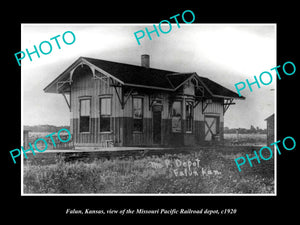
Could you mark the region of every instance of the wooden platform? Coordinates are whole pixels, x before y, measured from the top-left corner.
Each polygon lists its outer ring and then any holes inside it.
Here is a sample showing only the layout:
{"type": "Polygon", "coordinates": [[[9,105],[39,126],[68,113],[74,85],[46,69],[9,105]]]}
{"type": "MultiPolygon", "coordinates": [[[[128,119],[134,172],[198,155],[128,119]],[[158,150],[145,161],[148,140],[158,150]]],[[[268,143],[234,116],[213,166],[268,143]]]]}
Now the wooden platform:
{"type": "Polygon", "coordinates": [[[191,148],[180,148],[182,149],[175,148],[153,147],[113,147],[109,148],[85,148],[74,150],[47,150],[42,153],[36,152],[35,156],[30,152],[26,153],[28,158],[24,160],[25,163],[38,164],[51,164],[56,163],[56,161],[59,157],[63,157],[65,161],[75,161],[73,160],[82,161],[93,161],[94,159],[105,158],[103,159],[121,158],[119,159],[130,157],[137,158],[141,158],[150,155],[157,155],[170,154],[181,153],[186,154],[191,151],[191,148]]]}
{"type": "Polygon", "coordinates": [[[109,147],[105,148],[93,147],[77,147],[76,149],[66,150],[54,149],[56,150],[47,150],[41,154],[48,153],[69,153],[88,152],[110,152],[127,151],[134,151],[155,150],[163,150],[170,149],[172,148],[160,147],[109,147]]]}
{"type": "Polygon", "coordinates": [[[72,161],[76,160],[81,161],[92,161],[95,159],[103,158],[105,159],[120,158],[120,159],[129,157],[138,158],[142,158],[148,156],[154,155],[175,154],[189,154],[193,152],[204,151],[220,151],[223,153],[227,153],[242,152],[247,153],[251,152],[255,150],[257,151],[263,146],[197,146],[193,147],[122,147],[100,148],[84,148],[73,150],[47,150],[41,153],[37,152],[34,156],[31,152],[27,152],[27,159],[24,160],[25,164],[27,162],[41,164],[51,164],[56,162],[59,157],[63,157],[65,161],[72,161]]]}

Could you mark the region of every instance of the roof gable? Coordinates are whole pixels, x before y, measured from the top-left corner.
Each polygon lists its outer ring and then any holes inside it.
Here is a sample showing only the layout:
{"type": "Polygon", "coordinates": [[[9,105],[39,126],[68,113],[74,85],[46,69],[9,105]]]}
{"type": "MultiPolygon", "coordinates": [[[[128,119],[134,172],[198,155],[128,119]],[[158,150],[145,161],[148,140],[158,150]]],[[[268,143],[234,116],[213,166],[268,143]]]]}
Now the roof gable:
{"type": "Polygon", "coordinates": [[[174,89],[177,89],[186,82],[187,82],[187,80],[191,78],[195,73],[174,73],[172,74],[167,74],[166,77],[167,79],[174,89]]]}

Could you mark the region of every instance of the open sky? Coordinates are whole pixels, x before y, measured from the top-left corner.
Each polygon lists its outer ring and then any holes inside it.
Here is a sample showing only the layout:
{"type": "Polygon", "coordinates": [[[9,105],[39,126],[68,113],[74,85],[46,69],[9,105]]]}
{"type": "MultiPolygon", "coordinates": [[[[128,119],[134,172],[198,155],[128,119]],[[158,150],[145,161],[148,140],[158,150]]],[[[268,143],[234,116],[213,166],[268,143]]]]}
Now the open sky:
{"type": "MultiPolygon", "coordinates": [[[[27,49],[30,53],[34,50],[33,45],[39,46],[42,41],[48,41],[52,42],[52,52],[47,55],[40,54],[40,59],[36,54],[32,54],[32,62],[27,56],[22,61],[22,116],[23,125],[49,124],[54,125],[69,125],[70,113],[66,103],[62,95],[45,93],[42,90],[54,79],[77,59],[81,56],[90,57],[119,62],[140,65],[140,55],[145,54],[150,54],[150,67],[181,72],[195,72],[199,75],[207,77],[236,92],[234,84],[247,79],[254,81],[254,76],[259,76],[262,71],[269,71],[273,76],[273,82],[268,86],[261,85],[260,90],[254,84],[252,93],[248,88],[241,92],[247,100],[235,100],[236,104],[231,106],[225,114],[225,125],[231,128],[238,127],[248,128],[252,125],[262,128],[267,127],[264,119],[275,111],[276,77],[275,72],[269,70],[276,66],[276,24],[181,24],[179,29],[176,24],[172,24],[172,30],[167,34],[161,34],[158,38],[154,32],[151,40],[146,36],[140,40],[141,46],[137,42],[133,33],[139,30],[153,29],[153,24],[22,24],[21,51],[27,49]],[[76,41],[71,45],[65,45],[60,36],[58,39],[61,49],[57,48],[54,40],[50,41],[52,37],[62,34],[67,31],[72,31],[76,37],[76,41]]],[[[66,36],[67,41],[72,41],[71,35],[66,36]]],[[[47,43],[43,47],[47,52],[47,43]]],[[[168,26],[162,28],[168,31],[168,26]]]]}

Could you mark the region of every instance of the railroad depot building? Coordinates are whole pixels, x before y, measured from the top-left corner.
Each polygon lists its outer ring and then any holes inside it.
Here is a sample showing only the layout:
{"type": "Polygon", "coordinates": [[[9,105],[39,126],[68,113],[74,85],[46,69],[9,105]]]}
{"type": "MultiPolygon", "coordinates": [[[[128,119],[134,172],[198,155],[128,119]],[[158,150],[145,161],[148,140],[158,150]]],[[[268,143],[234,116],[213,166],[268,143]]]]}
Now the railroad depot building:
{"type": "Polygon", "coordinates": [[[245,99],[234,92],[207,78],[198,76],[195,72],[191,73],[181,73],[151,68],[149,55],[141,55],[141,66],[132,65],[121,63],[85,57],[80,57],[43,90],[47,93],[57,93],[63,95],[69,107],[71,116],[70,127],[75,148],[80,147],[106,147],[108,142],[115,146],[177,146],[202,145],[208,142],[217,142],[223,140],[224,115],[229,106],[233,104],[233,99],[245,99]]]}

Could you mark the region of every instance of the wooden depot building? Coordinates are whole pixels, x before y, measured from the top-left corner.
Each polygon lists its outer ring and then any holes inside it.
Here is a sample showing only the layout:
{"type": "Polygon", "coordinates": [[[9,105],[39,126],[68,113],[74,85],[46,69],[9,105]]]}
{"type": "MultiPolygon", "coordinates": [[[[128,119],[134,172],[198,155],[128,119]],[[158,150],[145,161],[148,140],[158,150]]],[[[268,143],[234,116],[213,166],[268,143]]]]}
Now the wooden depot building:
{"type": "Polygon", "coordinates": [[[245,99],[234,92],[207,78],[198,76],[195,72],[191,73],[180,73],[172,71],[150,68],[149,55],[141,55],[141,66],[127,64],[85,57],[80,57],[43,90],[48,93],[58,93],[63,95],[70,110],[70,127],[75,147],[98,147],[107,146],[108,141],[112,146],[175,146],[202,145],[207,142],[223,140],[224,115],[229,106],[233,104],[233,99],[245,99]]]}

